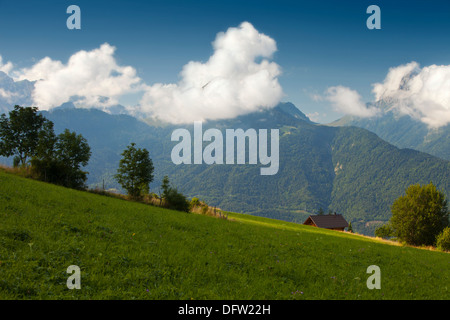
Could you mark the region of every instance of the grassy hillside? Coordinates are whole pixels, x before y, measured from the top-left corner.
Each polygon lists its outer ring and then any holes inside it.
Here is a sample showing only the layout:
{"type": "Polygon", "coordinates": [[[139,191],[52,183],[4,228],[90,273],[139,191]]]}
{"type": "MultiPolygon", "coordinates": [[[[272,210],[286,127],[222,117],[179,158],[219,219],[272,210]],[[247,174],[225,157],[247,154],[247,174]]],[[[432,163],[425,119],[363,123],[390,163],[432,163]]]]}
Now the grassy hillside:
{"type": "Polygon", "coordinates": [[[450,299],[450,255],[446,253],[408,247],[395,246],[358,236],[257,217],[230,213],[229,221],[195,214],[187,214],[84,192],[75,191],[19,177],[0,171],[0,299],[450,299]],[[381,267],[381,290],[368,290],[366,270],[371,264],[381,267]],[[69,290],[66,286],[68,275],[65,270],[71,265],[78,265],[81,269],[81,290],[69,290]]]}

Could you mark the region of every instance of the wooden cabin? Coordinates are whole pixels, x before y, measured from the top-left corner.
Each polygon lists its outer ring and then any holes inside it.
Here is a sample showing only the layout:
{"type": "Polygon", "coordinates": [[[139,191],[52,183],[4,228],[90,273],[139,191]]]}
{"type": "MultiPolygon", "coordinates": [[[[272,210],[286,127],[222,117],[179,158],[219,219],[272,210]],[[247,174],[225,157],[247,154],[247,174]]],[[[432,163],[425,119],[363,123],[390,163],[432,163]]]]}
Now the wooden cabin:
{"type": "Polygon", "coordinates": [[[329,229],[334,230],[344,231],[345,228],[348,227],[348,223],[341,214],[330,214],[328,215],[310,215],[303,224],[321,228],[329,229]]]}

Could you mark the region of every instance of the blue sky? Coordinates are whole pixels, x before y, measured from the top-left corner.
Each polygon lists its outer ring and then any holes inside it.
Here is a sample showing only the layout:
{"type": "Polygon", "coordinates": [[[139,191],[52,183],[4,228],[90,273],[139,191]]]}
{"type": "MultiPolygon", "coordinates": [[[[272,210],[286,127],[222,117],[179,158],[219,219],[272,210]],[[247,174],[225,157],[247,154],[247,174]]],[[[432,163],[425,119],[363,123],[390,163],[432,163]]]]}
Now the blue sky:
{"type": "Polygon", "coordinates": [[[11,61],[16,68],[27,68],[46,56],[66,63],[70,56],[78,51],[95,49],[105,42],[117,48],[114,55],[119,64],[135,67],[139,77],[148,84],[176,82],[183,66],[190,61],[206,62],[213,52],[212,44],[218,32],[224,32],[230,27],[237,27],[242,21],[248,21],[260,32],[276,40],[277,50],[272,59],[281,67],[282,73],[278,78],[284,93],[283,101],[291,101],[307,114],[314,114],[318,122],[329,122],[342,116],[342,112],[335,112],[329,102],[312,100],[311,95],[322,95],[328,87],[342,85],[358,91],[365,103],[373,99],[372,84],[383,81],[389,69],[415,60],[421,66],[450,64],[450,3],[442,1],[307,1],[214,1],[78,1],[0,1],[0,54],[4,61],[11,61]],[[67,15],[66,8],[74,3],[81,8],[82,30],[67,30],[66,25],[67,15]],[[366,26],[367,15],[366,10],[370,4],[377,4],[381,10],[381,30],[369,30],[366,26]]]}

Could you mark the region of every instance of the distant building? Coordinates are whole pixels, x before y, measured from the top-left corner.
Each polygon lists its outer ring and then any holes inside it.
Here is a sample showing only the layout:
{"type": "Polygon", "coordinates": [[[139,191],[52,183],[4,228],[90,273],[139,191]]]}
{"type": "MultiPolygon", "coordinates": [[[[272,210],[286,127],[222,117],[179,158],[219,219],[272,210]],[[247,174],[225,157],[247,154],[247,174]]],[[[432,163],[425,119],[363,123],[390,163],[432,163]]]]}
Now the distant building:
{"type": "Polygon", "coordinates": [[[334,230],[344,231],[345,228],[348,227],[348,223],[341,214],[338,214],[334,213],[336,214],[322,215],[310,215],[303,224],[317,227],[322,228],[334,230]]]}

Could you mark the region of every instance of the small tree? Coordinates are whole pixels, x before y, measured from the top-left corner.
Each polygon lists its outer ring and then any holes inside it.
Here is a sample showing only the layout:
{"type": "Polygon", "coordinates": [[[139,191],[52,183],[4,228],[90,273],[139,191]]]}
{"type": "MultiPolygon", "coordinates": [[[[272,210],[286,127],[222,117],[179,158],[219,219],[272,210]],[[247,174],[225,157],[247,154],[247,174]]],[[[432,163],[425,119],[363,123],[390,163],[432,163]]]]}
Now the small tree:
{"type": "Polygon", "coordinates": [[[135,147],[135,143],[131,143],[122,153],[123,158],[119,161],[119,167],[115,176],[117,181],[127,192],[132,198],[140,199],[142,195],[149,192],[149,185],[153,180],[153,171],[154,169],[152,160],[150,158],[148,150],[135,147]]]}
{"type": "Polygon", "coordinates": [[[162,193],[161,194],[161,199],[166,198],[168,194],[168,192],[170,188],[170,184],[168,176],[167,175],[163,178],[161,186],[162,193]]]}
{"type": "Polygon", "coordinates": [[[353,233],[353,230],[351,222],[349,222],[349,224],[347,228],[347,230],[348,232],[353,233]]]}
{"type": "Polygon", "coordinates": [[[0,118],[0,156],[10,157],[11,156],[15,156],[14,161],[14,166],[25,166],[30,158],[36,155],[37,150],[37,146],[39,142],[39,135],[41,130],[46,130],[50,121],[40,114],[38,112],[38,108],[34,107],[23,107],[16,105],[13,110],[9,112],[9,118],[7,118],[5,114],[2,114],[0,118]],[[47,123],[47,127],[43,126],[47,123]]]}
{"type": "Polygon", "coordinates": [[[406,191],[406,195],[398,198],[392,205],[392,216],[390,222],[395,236],[400,240],[412,245],[435,245],[436,237],[448,224],[448,215],[447,202],[443,193],[437,190],[434,185],[431,183],[425,186],[415,185],[410,186],[406,191]]]}

